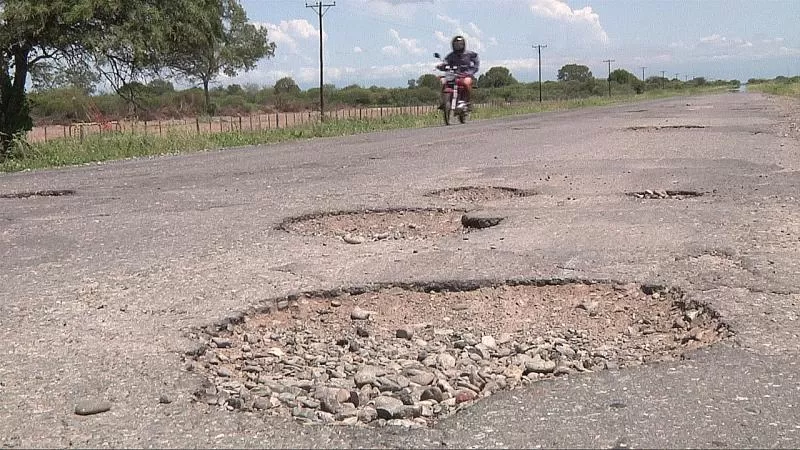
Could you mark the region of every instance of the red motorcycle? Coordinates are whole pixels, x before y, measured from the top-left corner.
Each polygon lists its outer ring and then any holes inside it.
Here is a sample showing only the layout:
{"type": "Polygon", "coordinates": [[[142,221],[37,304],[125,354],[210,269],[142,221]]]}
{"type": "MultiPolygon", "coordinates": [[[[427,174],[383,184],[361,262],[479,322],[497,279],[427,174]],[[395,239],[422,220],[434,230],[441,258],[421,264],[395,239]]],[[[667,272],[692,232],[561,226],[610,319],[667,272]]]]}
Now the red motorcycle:
{"type": "MultiPolygon", "coordinates": [[[[466,89],[463,80],[469,76],[458,72],[458,68],[451,66],[445,64],[442,70],[446,73],[439,77],[442,84],[441,107],[446,125],[450,125],[452,115],[456,116],[460,123],[464,124],[469,114],[467,103],[463,100],[462,95],[463,90],[466,89]]],[[[438,59],[442,59],[439,53],[433,54],[438,59]]]]}

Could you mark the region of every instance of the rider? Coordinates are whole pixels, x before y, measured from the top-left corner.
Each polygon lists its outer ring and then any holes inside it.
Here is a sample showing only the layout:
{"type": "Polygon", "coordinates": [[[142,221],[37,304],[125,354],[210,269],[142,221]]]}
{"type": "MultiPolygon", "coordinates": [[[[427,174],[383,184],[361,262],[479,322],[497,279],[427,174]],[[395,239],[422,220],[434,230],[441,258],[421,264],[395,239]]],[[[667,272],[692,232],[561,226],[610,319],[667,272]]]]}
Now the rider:
{"type": "Polygon", "coordinates": [[[440,70],[444,70],[446,66],[453,66],[458,68],[459,73],[467,75],[463,80],[464,86],[466,87],[465,94],[465,100],[469,109],[471,109],[470,103],[472,87],[475,81],[474,75],[478,72],[480,64],[478,54],[472,51],[466,51],[466,42],[463,36],[454,36],[451,42],[452,52],[446,56],[444,62],[436,66],[440,70]]]}

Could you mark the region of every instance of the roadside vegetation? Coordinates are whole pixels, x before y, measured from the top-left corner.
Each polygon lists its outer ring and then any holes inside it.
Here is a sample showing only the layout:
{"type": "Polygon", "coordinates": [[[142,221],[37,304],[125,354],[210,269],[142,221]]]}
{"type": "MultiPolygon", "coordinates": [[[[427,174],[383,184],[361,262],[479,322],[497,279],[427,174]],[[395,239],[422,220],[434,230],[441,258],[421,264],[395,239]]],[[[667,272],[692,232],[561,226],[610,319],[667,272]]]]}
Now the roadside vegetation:
{"type": "MultiPolygon", "coordinates": [[[[442,120],[438,111],[421,115],[411,115],[405,114],[376,118],[330,120],[288,128],[253,131],[246,130],[227,132],[196,134],[192,133],[174,133],[161,136],[132,133],[116,133],[91,135],[83,139],[58,139],[30,144],[22,140],[15,141],[8,158],[0,163],[0,172],[7,172],[46,168],[139,157],[196,152],[252,145],[279,143],[294,140],[341,136],[403,128],[415,128],[440,125],[442,120]]],[[[481,120],[516,115],[548,112],[589,107],[596,107],[673,96],[726,91],[728,86],[686,88],[682,90],[661,90],[608,97],[597,96],[564,100],[553,100],[519,103],[497,104],[478,108],[472,115],[472,119],[481,120]]]]}
{"type": "MultiPolygon", "coordinates": [[[[283,78],[270,85],[214,85],[220,75],[232,76],[254,69],[259,61],[273,57],[280,50],[270,39],[267,29],[250,22],[239,0],[173,0],[165,3],[148,0],[3,0],[0,11],[0,171],[10,171],[57,166],[132,157],[193,151],[407,127],[428,126],[439,122],[437,114],[403,115],[376,118],[329,120],[322,123],[306,123],[288,129],[224,132],[213,134],[171,133],[158,136],[114,132],[84,137],[81,125],[78,139],[66,136],[35,143],[27,140],[34,126],[62,125],[62,130],[73,129],[68,125],[91,123],[106,126],[112,121],[148,121],[191,118],[197,121],[213,116],[240,116],[277,112],[318,112],[319,88],[302,90],[292,78],[283,78]],[[194,85],[188,89],[176,89],[176,85],[194,85]]],[[[641,80],[627,70],[617,69],[607,78],[596,78],[585,65],[567,64],[560,69],[556,80],[533,83],[519,82],[506,67],[489,67],[479,78],[472,102],[491,105],[475,112],[476,119],[606,104],[624,101],[729,89],[738,86],[738,80],[709,81],[702,77],[686,80],[651,77],[641,80]]],[[[433,72],[411,80],[402,88],[324,85],[323,96],[329,109],[435,105],[438,101],[439,80],[433,72]]]]}
{"type": "Polygon", "coordinates": [[[748,80],[747,87],[749,91],[761,92],[769,94],[795,97],[800,98],[800,76],[789,77],[779,76],[772,80],[756,79],[752,79],[748,80]]]}

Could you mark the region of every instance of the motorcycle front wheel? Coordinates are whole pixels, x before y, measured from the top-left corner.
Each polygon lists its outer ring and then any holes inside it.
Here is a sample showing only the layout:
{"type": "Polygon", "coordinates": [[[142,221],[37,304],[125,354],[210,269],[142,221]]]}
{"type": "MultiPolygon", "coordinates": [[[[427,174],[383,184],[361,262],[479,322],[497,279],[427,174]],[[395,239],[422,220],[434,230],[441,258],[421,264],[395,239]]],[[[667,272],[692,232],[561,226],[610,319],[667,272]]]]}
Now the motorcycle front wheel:
{"type": "Polygon", "coordinates": [[[449,126],[452,112],[452,93],[442,95],[443,99],[442,111],[443,113],[444,123],[449,126]]]}

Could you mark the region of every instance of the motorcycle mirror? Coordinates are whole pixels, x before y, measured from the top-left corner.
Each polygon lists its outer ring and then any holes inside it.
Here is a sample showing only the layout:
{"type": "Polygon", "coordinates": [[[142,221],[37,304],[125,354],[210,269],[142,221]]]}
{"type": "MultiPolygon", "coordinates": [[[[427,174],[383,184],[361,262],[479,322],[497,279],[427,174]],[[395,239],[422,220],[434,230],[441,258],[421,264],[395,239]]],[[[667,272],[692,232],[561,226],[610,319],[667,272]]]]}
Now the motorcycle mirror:
{"type": "Polygon", "coordinates": [[[435,54],[434,52],[434,57],[438,59],[439,57],[440,59],[440,55],[437,51],[435,54]]]}

